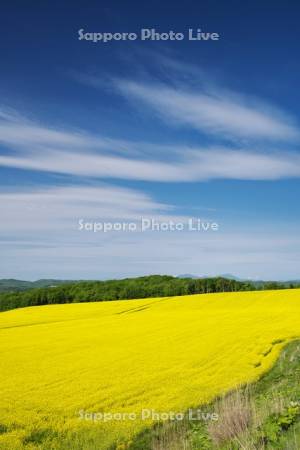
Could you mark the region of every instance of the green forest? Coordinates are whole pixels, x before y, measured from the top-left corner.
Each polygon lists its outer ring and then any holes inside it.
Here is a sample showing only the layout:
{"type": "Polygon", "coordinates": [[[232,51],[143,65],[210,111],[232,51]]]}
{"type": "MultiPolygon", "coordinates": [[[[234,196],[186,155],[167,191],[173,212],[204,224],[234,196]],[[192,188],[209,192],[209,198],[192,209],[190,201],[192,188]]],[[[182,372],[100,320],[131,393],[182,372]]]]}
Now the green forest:
{"type": "Polygon", "coordinates": [[[30,306],[82,302],[105,301],[154,297],[163,297],[205,293],[228,292],[268,289],[280,289],[297,287],[297,285],[288,285],[285,283],[270,282],[260,283],[240,281],[221,277],[194,279],[192,278],[177,278],[172,276],[153,275],[134,278],[130,278],[119,280],[97,281],[83,281],[71,283],[64,283],[58,286],[52,287],[36,288],[24,291],[16,292],[6,292],[0,293],[0,311],[30,306]]]}

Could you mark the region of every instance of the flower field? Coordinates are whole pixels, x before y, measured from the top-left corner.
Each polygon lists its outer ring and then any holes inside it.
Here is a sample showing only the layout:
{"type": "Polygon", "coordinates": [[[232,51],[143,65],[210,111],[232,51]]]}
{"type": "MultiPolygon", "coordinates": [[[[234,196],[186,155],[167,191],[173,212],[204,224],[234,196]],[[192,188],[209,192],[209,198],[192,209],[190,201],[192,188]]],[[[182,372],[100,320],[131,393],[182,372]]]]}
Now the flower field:
{"type": "Polygon", "coordinates": [[[283,345],[288,341],[300,336],[300,289],[288,290],[211,294],[152,299],[31,307],[0,313],[0,449],[67,449],[104,450],[116,443],[120,448],[145,427],[152,423],[152,419],[141,420],[141,411],[146,409],[161,412],[181,412],[209,401],[219,394],[239,384],[256,379],[272,365],[283,345]],[[122,420],[103,420],[103,414],[122,415],[122,420]],[[128,414],[136,415],[133,421],[128,414]]]}

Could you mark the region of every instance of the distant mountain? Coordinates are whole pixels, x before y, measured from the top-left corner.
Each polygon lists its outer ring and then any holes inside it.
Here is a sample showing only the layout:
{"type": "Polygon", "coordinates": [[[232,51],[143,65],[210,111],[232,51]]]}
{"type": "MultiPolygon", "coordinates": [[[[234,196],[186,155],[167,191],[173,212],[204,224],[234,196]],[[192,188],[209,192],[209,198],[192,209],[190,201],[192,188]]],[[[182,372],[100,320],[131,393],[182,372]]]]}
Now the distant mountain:
{"type": "Polygon", "coordinates": [[[196,275],[190,274],[181,274],[176,276],[178,277],[176,278],[184,278],[195,279],[204,278],[196,275]]]}
{"type": "Polygon", "coordinates": [[[195,279],[214,278],[219,277],[241,282],[246,282],[253,283],[256,287],[260,287],[268,283],[279,283],[286,286],[292,285],[296,285],[300,284],[300,279],[288,280],[257,280],[249,278],[245,278],[239,277],[229,273],[225,273],[225,274],[214,275],[208,276],[200,276],[192,274],[182,274],[177,276],[177,278],[188,278],[195,279]]]}
{"type": "Polygon", "coordinates": [[[74,282],[74,280],[63,280],[47,279],[43,279],[35,281],[34,282],[21,280],[11,279],[0,279],[0,292],[12,292],[23,291],[34,288],[51,287],[57,286],[61,284],[70,283],[74,282]]]}
{"type": "Polygon", "coordinates": [[[220,274],[219,276],[223,278],[225,278],[238,281],[248,281],[250,280],[243,279],[231,274],[220,274]]]}
{"type": "MultiPolygon", "coordinates": [[[[196,279],[211,278],[220,277],[232,280],[241,281],[245,281],[242,279],[231,274],[225,274],[206,276],[200,276],[192,274],[181,274],[176,277],[178,278],[187,278],[196,279]]],[[[246,281],[248,281],[249,280],[244,280],[246,281]]]]}

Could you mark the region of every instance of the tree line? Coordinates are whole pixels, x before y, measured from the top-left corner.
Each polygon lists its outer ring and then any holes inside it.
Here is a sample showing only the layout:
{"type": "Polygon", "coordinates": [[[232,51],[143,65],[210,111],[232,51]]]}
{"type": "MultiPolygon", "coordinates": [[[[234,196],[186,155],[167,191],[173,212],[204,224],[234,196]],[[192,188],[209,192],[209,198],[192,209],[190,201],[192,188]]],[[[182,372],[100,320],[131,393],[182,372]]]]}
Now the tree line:
{"type": "Polygon", "coordinates": [[[226,292],[247,291],[265,289],[281,289],[289,287],[297,287],[274,282],[257,285],[253,282],[239,281],[220,277],[196,279],[188,278],[178,278],[170,276],[153,275],[136,278],[104,281],[85,281],[62,284],[56,287],[36,288],[20,292],[5,292],[0,294],[0,311],[4,311],[16,308],[41,305],[70,303],[81,302],[91,302],[158,297],[179,296],[183,295],[226,292]]]}

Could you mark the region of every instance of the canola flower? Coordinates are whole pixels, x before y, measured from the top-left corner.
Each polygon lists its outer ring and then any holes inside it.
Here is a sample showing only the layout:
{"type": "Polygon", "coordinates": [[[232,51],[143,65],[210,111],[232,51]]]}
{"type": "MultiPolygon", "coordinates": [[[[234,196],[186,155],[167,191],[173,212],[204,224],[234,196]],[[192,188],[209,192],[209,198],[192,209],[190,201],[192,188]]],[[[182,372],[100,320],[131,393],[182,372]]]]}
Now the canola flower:
{"type": "Polygon", "coordinates": [[[68,449],[105,450],[115,443],[118,448],[124,448],[134,435],[153,423],[153,418],[142,420],[141,411],[149,409],[162,412],[183,411],[210,401],[216,396],[242,383],[254,381],[274,363],[282,346],[288,341],[300,336],[300,290],[291,290],[211,294],[151,299],[31,307],[0,313],[0,449],[68,449]],[[100,418],[107,414],[115,420],[86,420],[91,412],[100,418]],[[119,416],[125,419],[116,420],[119,416]]]}

